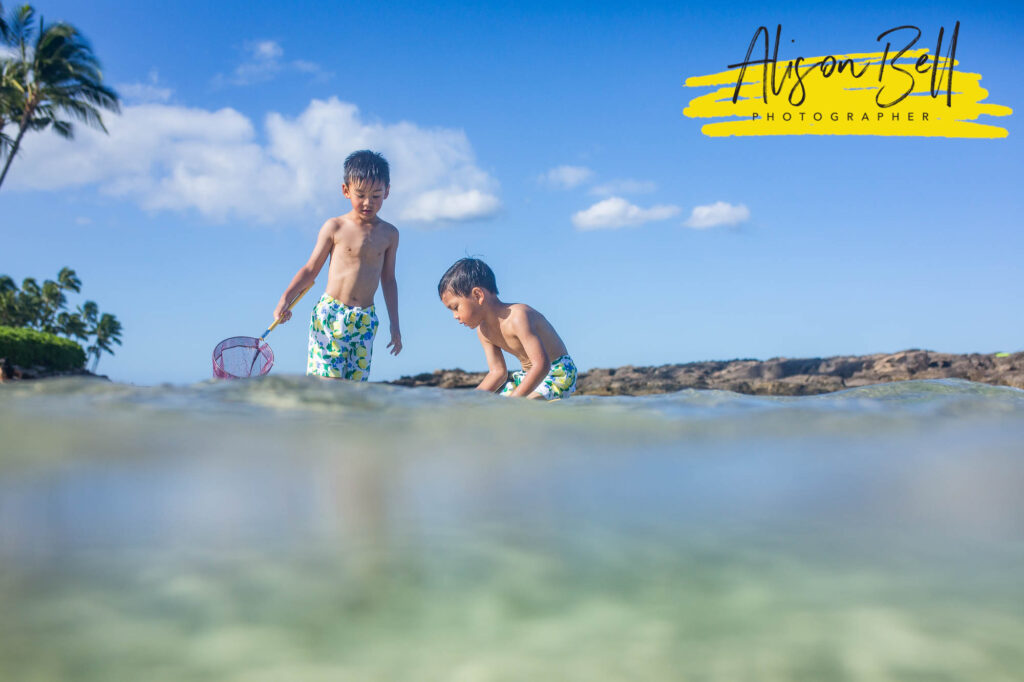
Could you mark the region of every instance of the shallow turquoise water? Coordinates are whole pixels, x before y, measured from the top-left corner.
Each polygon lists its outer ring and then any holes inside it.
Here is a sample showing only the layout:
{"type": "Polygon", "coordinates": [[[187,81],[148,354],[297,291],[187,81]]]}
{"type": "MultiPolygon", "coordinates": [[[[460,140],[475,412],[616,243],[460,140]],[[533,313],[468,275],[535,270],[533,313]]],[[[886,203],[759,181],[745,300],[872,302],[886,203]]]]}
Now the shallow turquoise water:
{"type": "Polygon", "coordinates": [[[1024,662],[1024,392],[957,381],[900,382],[808,398],[760,398],[705,390],[636,398],[576,398],[549,405],[503,400],[472,392],[324,382],[297,377],[267,377],[260,380],[139,388],[94,381],[41,382],[0,387],[0,669],[11,680],[932,680],[1017,680],[1024,662]]]}

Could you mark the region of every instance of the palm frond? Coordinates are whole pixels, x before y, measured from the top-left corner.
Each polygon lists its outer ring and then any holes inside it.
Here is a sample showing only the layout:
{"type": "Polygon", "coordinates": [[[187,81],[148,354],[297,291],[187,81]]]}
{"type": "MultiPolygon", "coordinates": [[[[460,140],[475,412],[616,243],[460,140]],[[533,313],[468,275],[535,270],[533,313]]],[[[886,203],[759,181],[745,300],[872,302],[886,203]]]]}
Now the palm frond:
{"type": "Polygon", "coordinates": [[[54,132],[65,139],[73,139],[74,133],[73,125],[71,122],[58,120],[53,120],[52,125],[54,132]]]}
{"type": "Polygon", "coordinates": [[[7,23],[8,34],[6,40],[7,44],[18,49],[24,57],[34,34],[33,27],[35,16],[35,10],[29,5],[25,4],[12,10],[7,23]]]}
{"type": "Polygon", "coordinates": [[[80,292],[81,288],[81,280],[73,269],[66,266],[58,272],[57,280],[60,286],[66,289],[76,292],[80,292]]]}
{"type": "Polygon", "coordinates": [[[99,108],[116,112],[120,111],[119,97],[113,89],[103,84],[99,62],[87,40],[72,26],[63,22],[42,26],[33,57],[33,68],[41,99],[51,104],[54,110],[58,110],[91,126],[106,131],[99,108]]]}
{"type": "Polygon", "coordinates": [[[8,42],[10,33],[8,25],[3,15],[4,13],[2,3],[0,3],[0,43],[5,44],[8,42]]]}

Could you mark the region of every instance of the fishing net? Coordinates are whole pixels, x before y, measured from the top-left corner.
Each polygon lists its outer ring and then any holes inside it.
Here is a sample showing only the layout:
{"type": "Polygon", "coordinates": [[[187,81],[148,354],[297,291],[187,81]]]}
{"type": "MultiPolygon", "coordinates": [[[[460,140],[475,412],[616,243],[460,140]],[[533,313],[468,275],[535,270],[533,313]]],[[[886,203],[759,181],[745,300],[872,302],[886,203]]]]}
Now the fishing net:
{"type": "MultiPolygon", "coordinates": [[[[270,346],[264,341],[265,337],[276,328],[283,319],[278,317],[259,338],[244,336],[230,337],[219,343],[214,349],[212,357],[214,378],[235,379],[263,376],[269,372],[274,362],[274,356],[270,346]]],[[[312,281],[288,303],[286,310],[290,311],[309,289],[313,285],[312,281]]]]}
{"type": "Polygon", "coordinates": [[[274,362],[274,355],[269,345],[262,339],[244,336],[226,338],[215,347],[212,358],[213,366],[213,373],[216,378],[233,379],[263,376],[269,372],[274,362]]]}

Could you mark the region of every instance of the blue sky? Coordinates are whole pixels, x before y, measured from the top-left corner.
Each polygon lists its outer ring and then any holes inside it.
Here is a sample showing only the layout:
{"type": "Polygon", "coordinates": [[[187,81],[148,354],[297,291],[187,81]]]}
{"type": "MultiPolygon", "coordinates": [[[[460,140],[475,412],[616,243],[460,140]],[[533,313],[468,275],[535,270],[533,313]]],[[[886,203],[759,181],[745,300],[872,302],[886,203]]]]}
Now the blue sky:
{"type": "MultiPolygon", "coordinates": [[[[115,380],[144,384],[208,379],[212,347],[225,336],[261,334],[283,289],[308,256],[322,220],[346,210],[340,188],[343,154],[366,145],[382,150],[392,163],[393,192],[380,213],[402,231],[397,268],[404,350],[397,359],[386,354],[386,315],[376,345],[373,380],[444,368],[481,369],[486,365],[474,334],[459,326],[437,300],[435,283],[451,261],[468,254],[485,258],[495,270],[503,299],[531,303],[555,325],[581,369],[746,357],[801,357],[925,348],[953,353],[1021,349],[1022,226],[1019,45],[1024,13],[1020,3],[863,3],[823,7],[820,3],[650,4],[383,4],[39,2],[46,20],[69,20],[88,37],[125,104],[123,116],[109,118],[109,138],[82,129],[71,146],[46,133],[29,136],[0,193],[0,274],[47,279],[67,264],[84,280],[83,294],[124,323],[124,345],[98,365],[115,380]],[[926,47],[959,19],[959,68],[982,75],[989,102],[1013,107],[1014,115],[985,121],[1010,130],[1004,140],[869,137],[706,138],[682,109],[705,90],[682,87],[687,77],[718,72],[742,58],[757,26],[783,24],[783,58],[876,51],[878,33],[903,23],[921,26],[926,47]],[[686,225],[694,208],[719,202],[745,217],[737,224],[698,229],[686,225]],[[638,224],[587,229],[604,222],[638,224]]],[[[326,282],[325,270],[295,319],[270,335],[278,372],[304,372],[307,315],[326,282]]]]}

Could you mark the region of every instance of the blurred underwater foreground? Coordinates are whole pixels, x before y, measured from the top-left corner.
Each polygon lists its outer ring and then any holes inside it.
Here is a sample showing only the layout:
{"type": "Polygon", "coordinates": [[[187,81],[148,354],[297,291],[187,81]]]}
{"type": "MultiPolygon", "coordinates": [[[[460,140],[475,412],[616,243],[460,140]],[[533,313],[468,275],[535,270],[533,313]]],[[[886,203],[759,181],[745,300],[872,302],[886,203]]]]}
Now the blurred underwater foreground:
{"type": "Polygon", "coordinates": [[[642,397],[577,397],[550,404],[506,400],[482,393],[272,376],[246,381],[140,387],[83,379],[46,380],[0,386],[0,680],[71,680],[222,681],[445,680],[491,682],[522,680],[757,680],[1020,680],[1024,660],[1024,391],[954,380],[892,382],[813,397],[773,398],[694,390],[642,397]]]}

